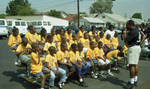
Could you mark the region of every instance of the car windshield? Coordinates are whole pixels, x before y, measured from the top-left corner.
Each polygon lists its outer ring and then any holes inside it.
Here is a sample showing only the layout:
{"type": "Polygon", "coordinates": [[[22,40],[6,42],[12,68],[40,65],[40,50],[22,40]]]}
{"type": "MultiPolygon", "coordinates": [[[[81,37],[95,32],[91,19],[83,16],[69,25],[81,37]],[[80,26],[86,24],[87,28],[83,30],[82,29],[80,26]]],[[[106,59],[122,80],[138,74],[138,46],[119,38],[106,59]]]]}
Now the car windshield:
{"type": "Polygon", "coordinates": [[[43,25],[46,26],[47,26],[47,22],[45,21],[43,21],[43,25]]]}
{"type": "Polygon", "coordinates": [[[36,26],[36,22],[32,22],[30,23],[34,26],[36,26]]]}
{"type": "Polygon", "coordinates": [[[16,21],[18,22],[15,22],[16,27],[17,26],[20,26],[20,22],[16,21]]]}
{"type": "Polygon", "coordinates": [[[12,26],[12,21],[7,21],[7,25],[10,26],[12,26]]]}
{"type": "Polygon", "coordinates": [[[21,26],[26,26],[26,23],[25,22],[21,22],[21,26]]]}
{"type": "Polygon", "coordinates": [[[42,22],[40,21],[38,21],[38,26],[41,26],[42,24],[42,22]]]}
{"type": "Polygon", "coordinates": [[[48,22],[48,26],[51,26],[51,22],[48,22]]]}
{"type": "Polygon", "coordinates": [[[5,25],[5,21],[4,20],[0,20],[0,25],[5,25]]]}

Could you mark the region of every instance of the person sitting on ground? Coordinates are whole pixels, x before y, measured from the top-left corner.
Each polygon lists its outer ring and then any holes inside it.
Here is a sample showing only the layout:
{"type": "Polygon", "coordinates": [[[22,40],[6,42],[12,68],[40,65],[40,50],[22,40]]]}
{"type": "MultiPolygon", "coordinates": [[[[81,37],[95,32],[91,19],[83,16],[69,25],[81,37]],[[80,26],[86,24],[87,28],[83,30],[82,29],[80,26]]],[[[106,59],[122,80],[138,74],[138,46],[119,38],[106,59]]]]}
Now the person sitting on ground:
{"type": "Polygon", "coordinates": [[[30,46],[32,47],[31,60],[31,65],[30,63],[32,73],[36,78],[41,77],[42,78],[41,83],[41,89],[44,89],[46,76],[42,73],[50,73],[50,70],[48,68],[44,67],[40,59],[39,46],[37,43],[34,43],[30,46]]]}
{"type": "Polygon", "coordinates": [[[17,28],[13,28],[12,30],[13,34],[10,35],[9,38],[8,44],[11,50],[16,50],[19,44],[21,44],[22,40],[20,35],[19,34],[19,29],[17,28]]]}
{"type": "Polygon", "coordinates": [[[45,65],[50,71],[49,88],[50,87],[49,89],[53,89],[51,88],[54,87],[54,82],[57,75],[60,74],[61,76],[60,80],[58,84],[60,89],[62,89],[62,85],[65,85],[63,83],[67,82],[66,81],[66,71],[58,66],[56,55],[56,48],[54,46],[50,46],[48,49],[49,53],[46,57],[45,61],[45,65]]]}

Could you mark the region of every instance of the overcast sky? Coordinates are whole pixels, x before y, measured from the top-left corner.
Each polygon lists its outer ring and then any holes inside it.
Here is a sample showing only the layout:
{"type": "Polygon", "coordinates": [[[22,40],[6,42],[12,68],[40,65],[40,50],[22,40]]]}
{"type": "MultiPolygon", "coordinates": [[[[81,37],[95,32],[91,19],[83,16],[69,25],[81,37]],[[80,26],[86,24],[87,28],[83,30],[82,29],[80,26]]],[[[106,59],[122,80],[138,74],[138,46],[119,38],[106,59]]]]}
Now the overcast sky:
{"type": "MultiPolygon", "coordinates": [[[[144,19],[150,19],[150,7],[149,3],[150,5],[150,0],[117,0],[113,2],[113,9],[112,9],[114,14],[118,14],[122,16],[125,16],[125,12],[128,18],[132,16],[134,13],[139,12],[137,13],[142,13],[143,20],[144,19]]],[[[52,9],[60,10],[70,13],[77,13],[77,3],[76,1],[78,0],[29,0],[29,3],[30,1],[32,7],[36,9],[40,12],[44,12],[48,11],[52,9]]],[[[85,12],[89,13],[89,8],[92,4],[92,3],[96,1],[97,0],[81,0],[80,3],[80,10],[81,12],[85,12]]],[[[10,0],[0,0],[0,13],[5,13],[6,7],[7,6],[9,1],[12,1],[10,0]]]]}

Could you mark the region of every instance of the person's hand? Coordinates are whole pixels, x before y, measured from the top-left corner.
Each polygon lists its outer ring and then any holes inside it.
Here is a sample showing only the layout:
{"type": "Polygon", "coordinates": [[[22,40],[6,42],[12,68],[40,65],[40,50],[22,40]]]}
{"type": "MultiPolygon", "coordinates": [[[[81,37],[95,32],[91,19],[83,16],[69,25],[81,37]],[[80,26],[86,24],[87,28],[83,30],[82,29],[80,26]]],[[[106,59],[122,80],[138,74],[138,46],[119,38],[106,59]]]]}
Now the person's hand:
{"type": "Polygon", "coordinates": [[[82,65],[77,65],[78,68],[82,68],[82,65]]]}
{"type": "Polygon", "coordinates": [[[55,74],[58,75],[59,73],[58,69],[55,74]]]}
{"type": "Polygon", "coordinates": [[[85,61],[82,62],[86,65],[87,65],[87,62],[85,61]]]}
{"type": "Polygon", "coordinates": [[[70,63],[67,64],[69,65],[67,66],[72,67],[72,64],[70,63]]]}

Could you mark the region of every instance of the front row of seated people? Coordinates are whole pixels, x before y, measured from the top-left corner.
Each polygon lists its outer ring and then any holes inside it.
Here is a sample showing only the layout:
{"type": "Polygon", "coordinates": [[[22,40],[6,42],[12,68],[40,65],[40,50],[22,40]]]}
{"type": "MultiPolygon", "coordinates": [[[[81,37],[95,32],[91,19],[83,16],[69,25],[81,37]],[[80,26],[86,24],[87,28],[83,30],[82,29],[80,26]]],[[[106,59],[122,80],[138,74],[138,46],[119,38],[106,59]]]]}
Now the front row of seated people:
{"type": "MultiPolygon", "coordinates": [[[[80,38],[78,42],[77,39],[77,35],[73,34],[72,37],[73,37],[69,44],[68,41],[65,36],[61,36],[61,41],[60,41],[56,43],[53,39],[54,35],[49,35],[45,36],[46,40],[46,42],[44,46],[39,43],[43,40],[39,41],[38,40],[40,39],[36,39],[37,37],[33,27],[29,27],[31,28],[27,28],[31,31],[25,35],[26,38],[21,39],[18,34],[18,29],[16,28],[13,29],[13,31],[12,38],[11,36],[8,43],[11,49],[15,49],[18,56],[21,62],[26,64],[29,72],[28,72],[27,76],[30,76],[30,73],[37,77],[41,77],[42,78],[41,85],[41,89],[44,89],[45,79],[45,73],[50,74],[49,83],[49,87],[50,89],[54,86],[54,82],[55,78],[59,73],[61,77],[60,80],[58,84],[61,89],[62,87],[68,78],[74,74],[77,73],[79,80],[80,85],[84,87],[88,87],[83,79],[85,76],[86,78],[87,69],[90,68],[91,75],[94,79],[98,77],[95,71],[95,68],[97,68],[101,77],[106,78],[106,76],[104,72],[106,68],[104,67],[107,67],[107,71],[110,76],[114,76],[111,72],[111,64],[114,64],[114,68],[117,72],[117,67],[118,57],[124,57],[124,53],[120,49],[118,46],[115,50],[109,52],[106,54],[103,48],[106,44],[103,42],[109,43],[101,39],[102,37],[101,35],[96,37],[99,37],[100,41],[94,40],[96,41],[90,41],[88,38],[88,33],[84,33],[84,38],[80,38]],[[46,52],[46,55],[44,65],[40,59],[40,54],[41,56],[42,52],[46,52]]],[[[105,34],[101,33],[99,33],[103,35],[105,34]]],[[[108,35],[108,39],[110,38],[108,35]]]]}

